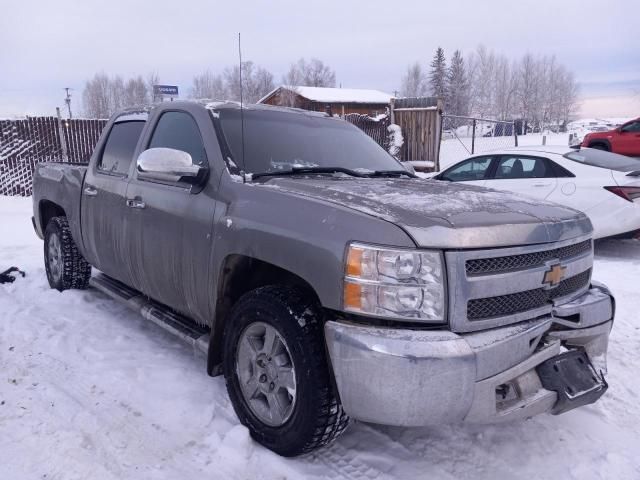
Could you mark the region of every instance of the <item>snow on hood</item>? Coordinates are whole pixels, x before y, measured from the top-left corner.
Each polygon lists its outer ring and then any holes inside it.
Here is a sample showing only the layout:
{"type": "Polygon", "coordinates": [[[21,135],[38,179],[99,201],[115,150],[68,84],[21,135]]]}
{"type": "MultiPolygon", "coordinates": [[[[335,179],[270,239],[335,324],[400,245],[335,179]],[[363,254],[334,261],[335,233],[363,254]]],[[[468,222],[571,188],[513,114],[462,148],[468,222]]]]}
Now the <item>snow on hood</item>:
{"type": "Polygon", "coordinates": [[[591,231],[590,222],[584,214],[564,206],[511,193],[462,184],[430,180],[389,178],[360,178],[340,177],[322,178],[320,177],[271,178],[266,185],[286,191],[332,202],[385,220],[401,226],[420,246],[459,248],[499,246],[550,242],[579,236],[591,231]]]}

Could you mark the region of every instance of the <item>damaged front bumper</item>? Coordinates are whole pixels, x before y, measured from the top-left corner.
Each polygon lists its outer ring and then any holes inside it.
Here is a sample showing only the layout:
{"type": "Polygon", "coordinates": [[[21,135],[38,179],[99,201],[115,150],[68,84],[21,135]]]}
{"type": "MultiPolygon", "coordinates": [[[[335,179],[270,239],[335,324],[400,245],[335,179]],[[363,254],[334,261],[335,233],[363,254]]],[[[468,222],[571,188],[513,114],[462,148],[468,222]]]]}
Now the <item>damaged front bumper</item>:
{"type": "Polygon", "coordinates": [[[343,407],[352,418],[385,425],[414,426],[459,422],[486,423],[525,418],[546,412],[554,413],[568,409],[565,401],[561,410],[556,408],[560,398],[557,392],[544,387],[537,369],[564,351],[579,350],[583,352],[606,389],[603,377],[606,372],[606,357],[609,333],[613,323],[614,299],[604,285],[594,284],[591,289],[569,303],[554,307],[552,315],[513,325],[475,333],[459,334],[447,331],[427,331],[367,326],[339,321],[328,321],[325,326],[326,341],[338,390],[343,407]]]}

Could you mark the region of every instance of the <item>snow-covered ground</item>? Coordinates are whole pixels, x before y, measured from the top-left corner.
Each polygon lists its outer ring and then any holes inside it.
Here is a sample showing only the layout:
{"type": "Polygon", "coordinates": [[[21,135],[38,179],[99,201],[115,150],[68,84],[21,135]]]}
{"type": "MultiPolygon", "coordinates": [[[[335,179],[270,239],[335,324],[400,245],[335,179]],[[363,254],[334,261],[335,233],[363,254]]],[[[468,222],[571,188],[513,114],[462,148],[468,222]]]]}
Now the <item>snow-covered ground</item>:
{"type": "Polygon", "coordinates": [[[30,222],[30,199],[0,197],[0,268],[16,265],[27,271],[27,277],[0,287],[0,480],[45,479],[263,479],[336,478],[359,479],[419,478],[432,479],[597,479],[636,480],[640,478],[640,299],[638,281],[640,273],[640,241],[607,241],[596,248],[595,278],[610,284],[617,297],[617,317],[611,339],[609,355],[609,391],[599,403],[557,417],[543,416],[524,422],[493,426],[451,426],[407,429],[355,424],[333,446],[303,458],[282,459],[252,441],[233,413],[222,379],[206,376],[204,359],[166,333],[94,290],[59,292],[48,289],[42,262],[42,242],[34,235],[30,222]]]}

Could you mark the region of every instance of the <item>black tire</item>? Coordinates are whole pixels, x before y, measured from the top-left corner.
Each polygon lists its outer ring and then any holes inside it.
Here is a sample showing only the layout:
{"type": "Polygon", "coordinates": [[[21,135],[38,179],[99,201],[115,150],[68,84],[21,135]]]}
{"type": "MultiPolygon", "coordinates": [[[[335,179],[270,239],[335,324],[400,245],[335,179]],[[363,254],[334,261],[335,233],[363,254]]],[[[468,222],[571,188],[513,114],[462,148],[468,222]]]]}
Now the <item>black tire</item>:
{"type": "Polygon", "coordinates": [[[69,289],[84,289],[88,287],[91,274],[91,266],[80,254],[74,241],[66,217],[61,216],[51,218],[46,226],[44,238],[44,255],[45,267],[49,284],[51,288],[61,291],[69,289]],[[54,244],[59,248],[51,248],[54,244]],[[57,255],[51,250],[57,250],[57,255]]]}
{"type": "Polygon", "coordinates": [[[609,151],[609,149],[606,144],[601,143],[597,143],[589,146],[589,148],[597,149],[600,150],[605,151],[609,151]]]}
{"type": "Polygon", "coordinates": [[[330,375],[325,351],[321,308],[300,290],[284,286],[266,286],[245,294],[234,306],[227,321],[224,336],[223,369],[228,392],[236,413],[242,424],[248,427],[253,438],[264,446],[281,455],[289,457],[306,453],[328,444],[340,435],[348,425],[349,420],[338,400],[330,375]],[[239,343],[243,332],[256,321],[273,326],[286,343],[295,370],[296,400],[289,417],[282,426],[270,426],[255,415],[242,393],[236,367],[239,343]]]}

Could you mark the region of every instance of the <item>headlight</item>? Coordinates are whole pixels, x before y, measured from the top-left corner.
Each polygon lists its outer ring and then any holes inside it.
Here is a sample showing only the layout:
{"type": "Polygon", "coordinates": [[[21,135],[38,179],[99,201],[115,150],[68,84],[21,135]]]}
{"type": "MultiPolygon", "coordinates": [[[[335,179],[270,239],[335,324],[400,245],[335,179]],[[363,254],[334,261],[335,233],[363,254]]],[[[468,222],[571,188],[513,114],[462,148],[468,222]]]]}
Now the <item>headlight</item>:
{"type": "Polygon", "coordinates": [[[389,318],[397,318],[421,322],[445,322],[445,294],[442,252],[412,250],[390,249],[353,243],[348,247],[346,258],[343,302],[345,311],[389,318]]]}

